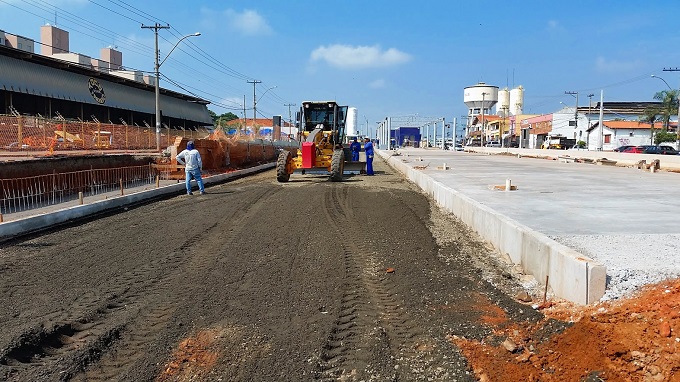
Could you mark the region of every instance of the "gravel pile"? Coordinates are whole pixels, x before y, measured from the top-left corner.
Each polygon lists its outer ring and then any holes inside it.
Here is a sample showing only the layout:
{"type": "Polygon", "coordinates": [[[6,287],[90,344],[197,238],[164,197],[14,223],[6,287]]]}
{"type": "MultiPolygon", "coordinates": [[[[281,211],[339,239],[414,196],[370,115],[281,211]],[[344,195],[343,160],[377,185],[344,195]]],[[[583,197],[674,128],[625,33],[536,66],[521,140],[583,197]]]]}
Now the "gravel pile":
{"type": "Polygon", "coordinates": [[[552,236],[551,238],[562,244],[570,247],[606,266],[607,272],[607,288],[603,300],[610,300],[627,297],[644,285],[656,283],[671,278],[680,278],[680,234],[642,234],[632,235],[584,235],[552,236]]]}

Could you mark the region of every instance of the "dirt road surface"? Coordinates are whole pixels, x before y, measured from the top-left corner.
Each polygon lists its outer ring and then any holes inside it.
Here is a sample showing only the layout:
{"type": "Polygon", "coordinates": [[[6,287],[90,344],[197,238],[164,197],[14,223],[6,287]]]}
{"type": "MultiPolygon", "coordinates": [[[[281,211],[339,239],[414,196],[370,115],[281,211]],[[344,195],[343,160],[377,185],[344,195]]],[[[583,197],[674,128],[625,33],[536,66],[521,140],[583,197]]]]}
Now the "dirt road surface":
{"type": "MultiPolygon", "coordinates": [[[[206,196],[179,196],[129,208],[2,244],[0,257],[0,381],[412,381],[574,380],[615,376],[605,362],[571,371],[568,366],[558,366],[559,360],[538,357],[555,353],[544,345],[575,326],[569,318],[553,319],[514,298],[526,279],[457,220],[441,212],[429,199],[379,161],[376,177],[354,176],[341,183],[328,182],[326,176],[292,175],[290,183],[278,184],[272,171],[209,188],[206,196]]],[[[655,373],[669,381],[674,369],[666,367],[655,373]]],[[[637,368],[644,375],[647,365],[637,368]]]]}

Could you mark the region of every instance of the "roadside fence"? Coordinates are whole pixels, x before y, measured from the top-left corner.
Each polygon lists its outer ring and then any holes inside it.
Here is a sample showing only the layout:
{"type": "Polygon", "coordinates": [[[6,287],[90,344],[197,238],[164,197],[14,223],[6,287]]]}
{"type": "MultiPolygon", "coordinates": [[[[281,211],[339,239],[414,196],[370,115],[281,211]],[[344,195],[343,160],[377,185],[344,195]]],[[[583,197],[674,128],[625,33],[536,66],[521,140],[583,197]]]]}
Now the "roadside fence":
{"type": "Polygon", "coordinates": [[[74,200],[80,197],[92,196],[119,190],[123,195],[124,189],[154,184],[158,184],[161,177],[167,179],[167,172],[162,172],[151,165],[142,165],[116,168],[96,169],[51,174],[22,178],[0,179],[0,215],[24,211],[74,200]]]}

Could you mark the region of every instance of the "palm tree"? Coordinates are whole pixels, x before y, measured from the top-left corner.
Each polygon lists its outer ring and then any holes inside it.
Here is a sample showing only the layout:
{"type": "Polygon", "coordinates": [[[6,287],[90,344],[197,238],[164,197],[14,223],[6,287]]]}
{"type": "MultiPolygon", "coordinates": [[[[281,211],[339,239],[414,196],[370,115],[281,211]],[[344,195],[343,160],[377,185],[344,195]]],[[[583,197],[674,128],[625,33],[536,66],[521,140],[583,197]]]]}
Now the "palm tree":
{"type": "Polygon", "coordinates": [[[642,116],[640,118],[638,123],[648,123],[651,125],[650,130],[650,144],[654,144],[654,123],[662,120],[662,111],[658,108],[652,107],[648,107],[650,108],[645,109],[642,116]]]}
{"type": "Polygon", "coordinates": [[[678,90],[664,90],[656,93],[655,92],[654,99],[661,102],[663,104],[657,109],[662,121],[664,122],[663,128],[666,132],[668,129],[670,117],[676,113],[678,109],[678,90]]]}

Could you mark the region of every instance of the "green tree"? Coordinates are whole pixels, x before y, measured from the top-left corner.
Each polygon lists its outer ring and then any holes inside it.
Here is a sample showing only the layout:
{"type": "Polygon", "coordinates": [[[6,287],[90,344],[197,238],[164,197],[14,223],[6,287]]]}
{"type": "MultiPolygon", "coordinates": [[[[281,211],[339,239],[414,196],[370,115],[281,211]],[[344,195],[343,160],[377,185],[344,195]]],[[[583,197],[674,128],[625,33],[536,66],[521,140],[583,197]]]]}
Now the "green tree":
{"type": "Polygon", "coordinates": [[[220,115],[218,115],[214,112],[212,110],[208,110],[208,111],[211,116],[213,123],[214,126],[224,126],[228,121],[239,119],[239,117],[231,112],[224,113],[220,115]]]}
{"type": "Polygon", "coordinates": [[[676,114],[678,110],[678,90],[664,90],[656,93],[655,92],[654,99],[661,102],[661,106],[658,108],[658,112],[660,115],[663,122],[663,131],[668,131],[669,123],[671,116],[676,114]]]}
{"type": "Polygon", "coordinates": [[[650,123],[650,144],[653,144],[654,140],[654,123],[662,120],[661,112],[659,108],[655,107],[649,107],[644,110],[643,115],[639,118],[639,123],[650,123]]]}
{"type": "Polygon", "coordinates": [[[672,133],[667,131],[661,131],[656,134],[655,139],[655,144],[660,144],[666,142],[675,142],[677,138],[677,137],[676,133],[672,133]]]}

